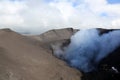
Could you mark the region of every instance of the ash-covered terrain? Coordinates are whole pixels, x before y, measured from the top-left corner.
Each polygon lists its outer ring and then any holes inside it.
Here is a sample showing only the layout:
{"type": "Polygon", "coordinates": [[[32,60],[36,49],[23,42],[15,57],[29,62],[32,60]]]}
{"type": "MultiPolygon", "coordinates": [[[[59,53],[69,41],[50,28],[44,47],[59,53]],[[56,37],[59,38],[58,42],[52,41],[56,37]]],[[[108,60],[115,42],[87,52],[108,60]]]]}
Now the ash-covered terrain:
{"type": "Polygon", "coordinates": [[[65,28],[67,29],[51,30],[49,31],[39,35],[22,35],[13,31],[9,29],[1,29],[0,32],[0,80],[118,80],[120,76],[120,33],[119,35],[120,31],[119,29],[113,30],[115,29],[99,29],[79,30],[75,30],[71,28],[65,28]]]}
{"type": "MultiPolygon", "coordinates": [[[[64,62],[58,59],[52,55],[52,52],[49,47],[49,42],[43,42],[33,38],[33,36],[24,36],[13,31],[9,29],[1,29],[0,32],[0,80],[80,80],[81,73],[75,69],[71,68],[64,62]]],[[[52,33],[54,34],[53,30],[52,32],[51,30],[50,34],[43,34],[46,35],[46,38],[51,36],[52,38],[52,33]]],[[[66,35],[70,36],[71,34],[71,31],[67,30],[64,32],[68,31],[68,34],[66,35]],[[70,35],[68,35],[69,33],[70,35]]],[[[54,37],[54,41],[56,38],[58,37],[54,37]]],[[[47,41],[51,40],[52,39],[48,39],[47,41]]],[[[39,37],[41,37],[40,35],[39,37]]],[[[42,40],[44,40],[45,38],[42,40]]],[[[61,37],[62,39],[62,36],[61,37]]]]}

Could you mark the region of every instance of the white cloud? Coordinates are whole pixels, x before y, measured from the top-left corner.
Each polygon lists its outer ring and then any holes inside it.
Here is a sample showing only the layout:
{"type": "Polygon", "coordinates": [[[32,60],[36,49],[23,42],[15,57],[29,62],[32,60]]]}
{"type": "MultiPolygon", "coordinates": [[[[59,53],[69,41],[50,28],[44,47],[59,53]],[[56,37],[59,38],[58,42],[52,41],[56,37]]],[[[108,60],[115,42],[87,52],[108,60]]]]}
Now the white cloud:
{"type": "Polygon", "coordinates": [[[117,25],[120,29],[120,19],[116,19],[112,21],[112,24],[113,28],[116,28],[117,25]]]}
{"type": "Polygon", "coordinates": [[[10,0],[0,0],[0,28],[8,27],[19,32],[25,32],[36,33],[40,33],[50,29],[57,28],[71,27],[76,28],[89,28],[95,27],[114,28],[120,28],[119,24],[120,16],[120,4],[110,4],[105,0],[18,0],[14,1],[10,0]],[[115,27],[112,27],[113,26],[115,27]]]}

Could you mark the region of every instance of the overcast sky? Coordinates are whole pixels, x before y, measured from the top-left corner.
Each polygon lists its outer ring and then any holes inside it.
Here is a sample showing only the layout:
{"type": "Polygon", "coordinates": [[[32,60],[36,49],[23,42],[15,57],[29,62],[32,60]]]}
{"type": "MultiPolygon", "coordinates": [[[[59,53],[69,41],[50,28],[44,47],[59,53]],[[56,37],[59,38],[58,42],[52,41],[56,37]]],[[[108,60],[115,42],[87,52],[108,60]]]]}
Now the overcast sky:
{"type": "Polygon", "coordinates": [[[42,33],[50,29],[64,28],[68,27],[79,28],[79,29],[84,28],[93,28],[97,27],[106,28],[119,28],[120,30],[120,0],[0,0],[0,28],[10,28],[18,32],[25,33],[29,33],[33,34],[38,33],[42,33]]]}

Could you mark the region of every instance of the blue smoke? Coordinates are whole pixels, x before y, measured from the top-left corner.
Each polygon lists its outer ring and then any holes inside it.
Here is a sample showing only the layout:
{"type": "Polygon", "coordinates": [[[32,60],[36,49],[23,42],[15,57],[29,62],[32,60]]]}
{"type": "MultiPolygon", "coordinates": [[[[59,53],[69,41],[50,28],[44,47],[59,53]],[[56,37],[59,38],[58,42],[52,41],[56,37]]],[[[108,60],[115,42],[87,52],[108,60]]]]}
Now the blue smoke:
{"type": "Polygon", "coordinates": [[[78,69],[84,72],[89,72],[95,70],[96,70],[97,64],[105,57],[111,52],[115,50],[116,48],[120,46],[120,30],[115,30],[108,33],[106,33],[100,36],[99,33],[100,33],[99,30],[95,29],[88,29],[84,30],[81,30],[71,37],[71,42],[68,47],[65,51],[64,58],[69,65],[78,69]]]}

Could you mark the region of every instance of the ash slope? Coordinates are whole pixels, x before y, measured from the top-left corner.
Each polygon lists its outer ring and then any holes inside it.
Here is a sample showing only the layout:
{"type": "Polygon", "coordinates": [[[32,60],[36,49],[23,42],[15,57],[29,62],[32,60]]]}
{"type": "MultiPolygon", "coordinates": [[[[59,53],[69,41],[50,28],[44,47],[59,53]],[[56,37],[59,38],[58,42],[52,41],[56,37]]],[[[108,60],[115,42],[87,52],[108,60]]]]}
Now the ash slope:
{"type": "Polygon", "coordinates": [[[68,67],[64,62],[59,60],[52,55],[50,50],[47,48],[43,48],[42,46],[46,44],[42,43],[40,43],[41,42],[34,39],[35,38],[31,38],[24,36],[23,36],[15,32],[8,29],[4,29],[0,30],[0,80],[80,80],[80,75],[82,74],[76,70],[68,67]],[[39,46],[38,44],[39,43],[39,46]]]}

